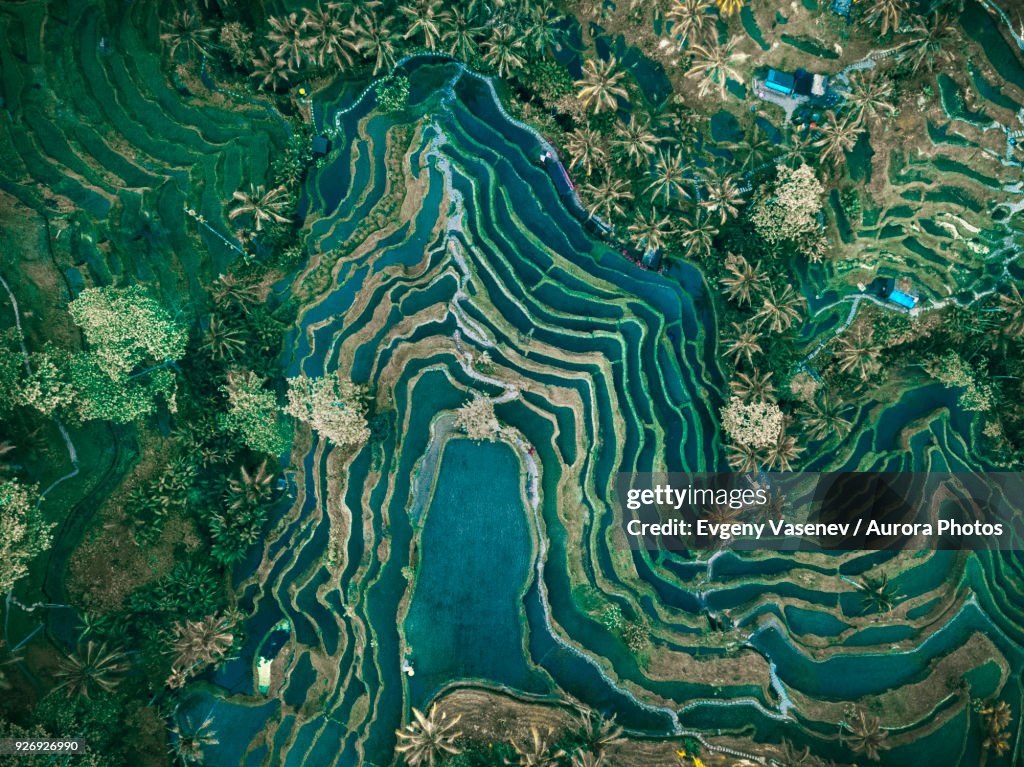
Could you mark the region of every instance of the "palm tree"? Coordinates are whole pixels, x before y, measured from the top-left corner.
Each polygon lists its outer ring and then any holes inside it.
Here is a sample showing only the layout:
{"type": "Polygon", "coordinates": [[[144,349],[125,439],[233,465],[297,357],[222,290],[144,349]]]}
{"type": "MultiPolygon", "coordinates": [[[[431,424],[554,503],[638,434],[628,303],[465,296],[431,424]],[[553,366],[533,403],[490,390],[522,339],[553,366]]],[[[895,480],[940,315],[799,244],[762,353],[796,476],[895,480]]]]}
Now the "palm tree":
{"type": "Polygon", "coordinates": [[[229,494],[235,498],[231,504],[234,508],[245,505],[252,506],[260,505],[269,499],[273,492],[274,473],[268,470],[266,459],[255,470],[251,471],[244,466],[241,467],[239,477],[230,479],[228,483],[229,494]]]}
{"type": "Polygon", "coordinates": [[[719,279],[724,288],[726,296],[741,306],[752,303],[754,295],[767,283],[767,277],[759,267],[751,265],[743,255],[737,255],[729,253],[724,262],[728,275],[719,279]]]}
{"type": "Polygon", "coordinates": [[[11,465],[9,461],[16,449],[16,445],[12,442],[8,440],[0,441],[0,480],[5,474],[11,470],[11,465]]]}
{"type": "Polygon", "coordinates": [[[591,204],[588,207],[588,213],[593,216],[598,213],[606,220],[623,216],[626,214],[625,204],[632,200],[632,194],[629,190],[629,184],[624,180],[610,176],[597,186],[588,184],[584,186],[584,191],[591,200],[591,204]]]}
{"type": "Polygon", "coordinates": [[[1024,298],[1015,283],[1009,283],[1010,295],[999,295],[999,307],[1007,316],[1001,327],[1003,332],[1008,335],[1017,337],[1024,336],[1024,298]]]}
{"type": "Polygon", "coordinates": [[[750,136],[745,140],[733,148],[743,150],[743,159],[740,165],[741,172],[750,172],[769,162],[774,144],[756,122],[750,136]]]}
{"type": "Polygon", "coordinates": [[[606,719],[597,712],[591,709],[580,710],[576,717],[574,729],[578,740],[584,750],[598,756],[603,755],[607,748],[618,743],[622,742],[624,729],[615,721],[615,716],[606,719]]]}
{"type": "Polygon", "coordinates": [[[339,4],[329,3],[325,6],[318,4],[316,10],[304,9],[305,17],[303,23],[310,35],[310,48],[318,66],[325,67],[328,61],[333,61],[336,67],[351,66],[359,49],[356,39],[357,29],[352,17],[346,23],[341,14],[339,4]]]}
{"type": "Polygon", "coordinates": [[[198,620],[188,620],[175,624],[171,632],[168,652],[173,656],[172,668],[178,672],[182,681],[192,671],[198,667],[217,662],[225,658],[234,645],[235,639],[234,629],[237,621],[236,616],[229,614],[221,615],[213,614],[198,620]]]}
{"type": "Polygon", "coordinates": [[[312,40],[306,36],[306,26],[304,21],[300,20],[297,13],[293,12],[284,16],[270,16],[267,20],[271,28],[267,35],[269,41],[276,44],[275,57],[284,60],[290,66],[297,69],[301,67],[307,56],[311,47],[312,40]]]}
{"type": "Polygon", "coordinates": [[[810,440],[825,440],[834,436],[841,440],[847,436],[851,429],[851,422],[843,416],[846,406],[842,403],[834,400],[826,394],[822,394],[805,405],[805,414],[801,420],[805,433],[810,440]]]}
{"type": "Polygon", "coordinates": [[[727,460],[730,465],[735,471],[745,473],[757,472],[763,462],[762,457],[757,449],[752,446],[740,443],[729,444],[727,451],[727,460]]]}
{"type": "Polygon", "coordinates": [[[1012,714],[1009,704],[1004,701],[997,702],[990,702],[979,710],[982,720],[985,736],[982,742],[982,750],[987,751],[992,751],[998,756],[1005,754],[1010,748],[1011,735],[1008,730],[1012,720],[1012,714]]]}
{"type": "Polygon", "coordinates": [[[708,12],[710,5],[708,0],[675,0],[666,15],[667,20],[673,22],[672,33],[679,42],[680,46],[695,41],[699,44],[703,42],[708,30],[712,27],[714,19],[708,12]]]}
{"type": "Polygon", "coordinates": [[[595,165],[602,165],[608,157],[602,145],[601,134],[588,127],[582,127],[574,130],[567,135],[566,148],[572,159],[570,168],[581,167],[586,175],[590,176],[595,165]]]}
{"type": "Polygon", "coordinates": [[[265,47],[260,47],[258,55],[252,58],[251,63],[253,71],[250,76],[260,81],[258,87],[262,90],[275,90],[290,83],[290,77],[296,72],[285,59],[270,55],[265,47]]]}
{"type": "Polygon", "coordinates": [[[652,200],[657,201],[661,200],[667,205],[673,197],[679,196],[685,198],[689,196],[685,189],[686,178],[684,165],[681,153],[677,151],[659,151],[657,160],[651,174],[653,179],[646,189],[647,193],[651,195],[652,200]]]}
{"type": "Polygon", "coordinates": [[[681,219],[682,224],[679,230],[679,242],[685,250],[687,256],[694,259],[700,260],[710,256],[714,237],[718,234],[718,229],[714,227],[707,216],[701,216],[698,210],[691,219],[685,218],[681,219]]]}
{"type": "Polygon", "coordinates": [[[548,742],[551,732],[549,731],[546,737],[541,735],[537,727],[531,727],[531,739],[521,745],[515,741],[511,741],[511,745],[517,754],[518,758],[515,762],[506,759],[506,764],[517,764],[521,767],[556,767],[560,759],[566,755],[564,750],[552,748],[548,742]]]}
{"type": "Polygon", "coordinates": [[[728,219],[738,215],[740,206],[744,204],[741,191],[734,177],[730,175],[721,176],[712,171],[703,176],[703,181],[705,197],[698,202],[699,206],[712,214],[718,213],[720,217],[720,223],[725,224],[728,219]]]}
{"type": "Polygon", "coordinates": [[[764,353],[760,343],[760,334],[748,324],[742,325],[736,322],[731,322],[735,334],[725,339],[726,355],[732,357],[734,364],[738,364],[741,359],[745,359],[750,367],[753,363],[753,355],[764,353]]]}
{"type": "Polygon", "coordinates": [[[951,54],[950,48],[958,41],[959,35],[955,25],[950,17],[939,14],[936,10],[927,21],[921,19],[911,29],[912,38],[907,45],[910,49],[909,58],[913,63],[915,73],[923,64],[929,72],[933,71],[937,59],[950,58],[951,54]]]}
{"type": "Polygon", "coordinates": [[[738,12],[742,7],[744,3],[744,0],[715,0],[715,3],[719,10],[721,17],[726,18],[738,12]]]}
{"type": "Polygon", "coordinates": [[[84,647],[79,646],[75,652],[66,654],[59,660],[55,675],[60,682],[55,689],[65,690],[70,697],[82,696],[88,698],[99,692],[111,693],[117,686],[121,677],[128,669],[120,652],[107,649],[105,644],[97,644],[89,640],[84,647]]]}
{"type": "Polygon", "coordinates": [[[641,212],[637,213],[633,223],[629,225],[628,229],[638,247],[642,247],[647,250],[659,250],[663,247],[666,237],[670,234],[672,227],[672,221],[666,216],[659,217],[654,210],[648,216],[641,212]]]}
{"type": "Polygon", "coordinates": [[[394,16],[379,18],[374,15],[368,15],[366,22],[362,25],[359,41],[359,46],[363,53],[374,61],[373,75],[378,75],[382,70],[393,68],[395,61],[395,46],[390,25],[394,22],[394,16]]]}
{"type": "Polygon", "coordinates": [[[441,36],[441,28],[446,22],[447,12],[442,9],[440,0],[420,0],[416,2],[399,6],[398,11],[404,18],[407,24],[407,29],[402,38],[406,40],[417,35],[422,35],[423,44],[427,49],[432,50],[436,48],[441,36]]]}
{"type": "Polygon", "coordinates": [[[857,123],[862,124],[867,117],[875,120],[880,119],[883,114],[891,115],[895,113],[895,107],[892,102],[894,87],[891,79],[879,74],[877,70],[871,70],[868,74],[851,78],[851,89],[845,101],[853,108],[857,123]]]}
{"type": "Polygon", "coordinates": [[[726,83],[729,78],[742,83],[743,78],[734,65],[748,57],[744,54],[733,51],[741,40],[737,35],[723,45],[716,42],[692,46],[694,59],[690,69],[685,76],[698,79],[698,93],[702,98],[717,86],[722,100],[726,95],[726,83]]]}
{"type": "Polygon", "coordinates": [[[826,124],[819,129],[821,134],[820,138],[816,141],[816,145],[822,148],[821,160],[831,160],[837,165],[844,157],[844,153],[852,150],[858,138],[864,131],[864,127],[850,115],[841,121],[830,112],[826,124]]]}
{"type": "Polygon", "coordinates": [[[659,139],[650,131],[649,124],[646,120],[633,116],[628,124],[616,123],[616,136],[612,141],[613,146],[622,150],[629,159],[632,165],[639,167],[644,165],[654,153],[659,139]]]}
{"type": "Polygon", "coordinates": [[[246,344],[239,331],[228,326],[220,317],[213,315],[210,319],[209,328],[206,333],[205,340],[201,348],[209,353],[212,358],[219,361],[236,359],[238,355],[244,352],[246,344]]]}
{"type": "Polygon", "coordinates": [[[513,28],[507,25],[495,26],[490,37],[484,44],[484,61],[495,67],[500,75],[506,77],[510,75],[513,70],[519,69],[525,65],[526,59],[519,53],[524,49],[525,45],[522,39],[513,28]]]}
{"type": "Polygon", "coordinates": [[[459,754],[462,750],[454,743],[461,733],[453,729],[461,717],[457,715],[449,721],[445,712],[438,713],[435,703],[426,715],[414,707],[412,711],[414,720],[395,732],[398,740],[395,750],[403,755],[406,762],[411,767],[418,767],[424,765],[431,767],[451,755],[459,754]]]}
{"type": "Polygon", "coordinates": [[[794,437],[786,433],[785,429],[781,429],[777,437],[776,442],[769,447],[765,456],[765,465],[769,470],[786,471],[792,471],[792,463],[805,449],[798,446],[794,437]]]}
{"type": "Polygon", "coordinates": [[[783,151],[782,158],[790,167],[796,168],[807,163],[816,149],[814,139],[812,139],[810,131],[803,131],[792,127],[787,136],[787,140],[783,151]]]}
{"type": "Polygon", "coordinates": [[[862,592],[861,599],[864,612],[891,612],[898,597],[895,586],[889,583],[887,575],[884,573],[877,577],[864,575],[858,585],[862,592]]]}
{"type": "Polygon", "coordinates": [[[879,717],[868,713],[864,708],[859,708],[849,722],[843,722],[843,739],[846,744],[857,753],[863,753],[869,760],[876,761],[880,760],[880,748],[887,734],[882,730],[879,717]]]}
{"type": "Polygon", "coordinates": [[[173,16],[170,22],[160,22],[164,31],[160,35],[160,40],[168,46],[169,55],[173,57],[179,50],[183,50],[189,58],[197,54],[202,55],[208,55],[214,30],[210,27],[204,27],[198,15],[187,9],[178,12],[173,16]]]}
{"type": "Polygon", "coordinates": [[[737,372],[736,377],[728,383],[734,394],[746,402],[753,401],[773,401],[775,397],[775,388],[771,380],[773,372],[762,373],[756,369],[750,374],[737,372]]]}
{"type": "Polygon", "coordinates": [[[549,49],[556,45],[562,36],[562,31],[555,25],[565,17],[549,0],[541,0],[530,4],[527,21],[523,34],[529,48],[543,57],[549,49]]]}
{"type": "Polygon", "coordinates": [[[762,308],[755,314],[753,319],[758,320],[762,327],[767,324],[771,333],[781,333],[789,329],[799,317],[798,305],[802,300],[791,285],[785,285],[777,295],[773,286],[767,289],[767,294],[764,298],[762,308]]]}
{"type": "Polygon", "coordinates": [[[243,308],[251,307],[261,303],[260,295],[257,286],[249,282],[244,282],[232,273],[226,273],[219,276],[212,284],[210,291],[214,303],[221,306],[233,304],[243,308]]]}
{"type": "Polygon", "coordinates": [[[588,751],[576,751],[571,755],[570,762],[570,767],[602,767],[606,764],[604,754],[598,755],[588,751]]]}
{"type": "Polygon", "coordinates": [[[627,92],[624,86],[619,83],[626,76],[622,71],[618,71],[616,58],[612,55],[606,62],[596,59],[587,59],[583,68],[583,77],[574,84],[579,89],[578,97],[584,107],[590,109],[596,114],[606,110],[615,111],[617,107],[617,98],[627,98],[627,92]]]}
{"type": "Polygon", "coordinates": [[[473,61],[476,57],[478,52],[477,38],[481,32],[482,28],[474,23],[472,14],[462,9],[455,8],[447,18],[442,33],[442,41],[447,47],[449,53],[465,62],[473,61]]]}
{"type": "Polygon", "coordinates": [[[284,187],[279,187],[266,191],[263,186],[250,185],[250,191],[246,192],[240,190],[233,193],[232,197],[236,204],[227,217],[231,220],[250,213],[254,218],[256,231],[261,231],[265,222],[287,223],[290,219],[283,214],[291,204],[284,187]]]}
{"type": "Polygon", "coordinates": [[[902,16],[908,9],[907,0],[874,0],[865,18],[867,23],[872,26],[879,26],[881,35],[885,35],[890,31],[894,31],[899,28],[902,16]]]}
{"type": "Polygon", "coordinates": [[[171,743],[170,752],[186,765],[194,764],[201,765],[204,759],[203,748],[218,745],[219,741],[213,728],[213,721],[212,716],[208,716],[197,726],[192,724],[186,716],[184,723],[176,721],[168,728],[171,734],[171,743]]]}
{"type": "Polygon", "coordinates": [[[872,327],[867,325],[860,325],[837,337],[837,348],[834,353],[840,372],[856,374],[861,380],[866,380],[880,369],[879,359],[881,352],[881,347],[873,340],[874,331],[872,327]]]}

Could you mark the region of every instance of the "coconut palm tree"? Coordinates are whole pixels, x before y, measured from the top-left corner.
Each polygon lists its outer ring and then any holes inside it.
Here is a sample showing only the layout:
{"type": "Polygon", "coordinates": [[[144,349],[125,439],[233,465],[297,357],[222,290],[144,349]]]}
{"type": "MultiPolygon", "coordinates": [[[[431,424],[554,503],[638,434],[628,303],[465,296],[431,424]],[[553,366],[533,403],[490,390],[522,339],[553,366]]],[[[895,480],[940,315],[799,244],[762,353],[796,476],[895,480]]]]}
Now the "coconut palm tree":
{"type": "Polygon", "coordinates": [[[172,656],[173,668],[186,675],[198,667],[223,660],[234,646],[237,617],[231,614],[213,614],[198,620],[188,620],[175,624],[171,631],[168,653],[172,656]]]}
{"type": "Polygon", "coordinates": [[[672,222],[668,217],[664,216],[659,217],[656,211],[651,211],[648,216],[642,212],[638,212],[633,222],[629,225],[628,229],[636,245],[647,250],[658,250],[663,247],[666,238],[672,231],[672,222]]]}
{"type": "Polygon", "coordinates": [[[715,42],[704,43],[692,46],[694,58],[686,77],[698,79],[698,93],[702,98],[717,87],[721,98],[725,100],[727,79],[732,79],[739,82],[744,81],[736,65],[747,58],[746,54],[737,53],[734,49],[740,41],[740,36],[731,38],[725,45],[715,42]]]}
{"type": "Polygon", "coordinates": [[[655,153],[656,146],[660,139],[652,133],[647,120],[634,116],[628,124],[616,123],[616,136],[612,140],[612,145],[622,151],[634,166],[640,167],[649,162],[649,158],[655,153]]]}
{"type": "Polygon", "coordinates": [[[726,18],[738,12],[743,6],[745,0],[715,0],[715,3],[719,10],[719,13],[722,18],[726,18]]]}
{"type": "Polygon", "coordinates": [[[785,285],[777,294],[774,287],[768,287],[761,309],[752,317],[759,322],[761,327],[767,325],[771,333],[781,333],[789,329],[800,316],[798,307],[802,300],[791,285],[785,285]]]}
{"type": "Polygon", "coordinates": [[[262,90],[275,90],[290,83],[291,76],[295,74],[295,70],[290,66],[286,60],[272,55],[264,47],[260,47],[258,55],[251,59],[252,71],[250,76],[260,81],[258,87],[262,90]]]}
{"type": "Polygon", "coordinates": [[[884,573],[877,577],[866,575],[862,577],[858,585],[862,592],[861,596],[862,606],[865,613],[872,612],[890,612],[893,608],[898,595],[894,585],[890,584],[887,575],[884,573]]]}
{"type": "Polygon", "coordinates": [[[725,224],[727,220],[738,215],[740,206],[744,204],[742,194],[734,176],[728,175],[720,175],[713,171],[709,171],[702,177],[704,195],[698,204],[703,209],[712,214],[718,213],[721,224],[725,224]]]}
{"type": "Polygon", "coordinates": [[[709,218],[700,214],[698,209],[692,218],[682,218],[679,230],[679,241],[689,258],[701,260],[710,256],[714,237],[718,234],[718,229],[714,227],[709,218]]]}
{"type": "Polygon", "coordinates": [[[629,190],[629,184],[624,180],[609,176],[601,184],[596,186],[588,184],[584,186],[584,190],[591,203],[587,208],[590,215],[600,214],[602,218],[608,220],[624,216],[626,212],[625,205],[632,200],[632,194],[629,190]]]}
{"type": "Polygon", "coordinates": [[[206,333],[204,342],[200,348],[209,353],[212,358],[219,361],[235,359],[244,352],[246,344],[244,339],[237,329],[229,327],[220,317],[214,315],[210,317],[209,327],[206,333]]]}
{"type": "Polygon", "coordinates": [[[713,27],[714,17],[708,13],[710,6],[709,0],[675,0],[666,15],[667,20],[672,22],[672,33],[676,38],[681,46],[693,43],[699,44],[703,43],[708,32],[713,27]]]}
{"type": "Polygon", "coordinates": [[[525,47],[524,41],[512,27],[507,25],[499,25],[494,27],[490,37],[483,45],[484,52],[483,57],[485,61],[496,69],[500,75],[506,77],[510,75],[512,71],[522,68],[527,61],[521,53],[525,47]]]}
{"type": "Polygon", "coordinates": [[[305,23],[299,17],[297,13],[293,12],[283,16],[270,16],[267,20],[271,28],[267,35],[267,39],[276,45],[275,56],[287,62],[290,67],[297,69],[301,68],[309,54],[312,43],[311,38],[307,36],[305,23]]]}
{"type": "Polygon", "coordinates": [[[448,14],[442,7],[440,0],[418,0],[398,7],[398,11],[406,21],[407,29],[402,38],[406,40],[419,35],[422,39],[422,43],[428,50],[435,50],[441,38],[441,28],[445,25],[448,14]]]}
{"type": "Polygon", "coordinates": [[[209,55],[214,28],[204,26],[200,17],[186,8],[176,13],[169,22],[161,22],[161,27],[164,31],[160,35],[160,39],[168,48],[169,55],[173,57],[180,49],[190,58],[196,55],[209,55]]]}
{"type": "Polygon", "coordinates": [[[745,359],[748,366],[753,366],[753,355],[763,353],[763,349],[760,343],[760,335],[757,330],[748,324],[742,324],[732,321],[733,334],[725,339],[726,355],[733,358],[733,362],[738,365],[741,359],[745,359]]]}
{"type": "Polygon", "coordinates": [[[864,708],[859,708],[851,718],[843,723],[843,741],[856,752],[864,754],[869,760],[876,761],[880,760],[880,750],[887,734],[882,728],[879,717],[869,713],[864,708]]]}
{"type": "Polygon", "coordinates": [[[792,471],[792,462],[805,450],[798,446],[794,437],[786,433],[784,428],[779,431],[776,441],[767,450],[764,457],[764,462],[767,469],[778,471],[792,471]]]}
{"type": "Polygon", "coordinates": [[[359,39],[359,46],[364,55],[373,60],[374,64],[373,74],[375,75],[394,66],[396,49],[391,26],[394,21],[393,15],[381,18],[371,14],[361,26],[361,33],[359,39]]]}
{"type": "Polygon", "coordinates": [[[310,52],[319,67],[326,67],[328,62],[332,60],[336,67],[351,66],[359,52],[357,40],[357,27],[353,16],[346,20],[342,16],[340,4],[328,3],[325,7],[319,3],[315,9],[304,8],[304,25],[308,31],[310,43],[310,52]]]}
{"type": "Polygon", "coordinates": [[[572,159],[570,168],[580,167],[586,175],[590,176],[595,165],[602,166],[607,159],[607,154],[602,145],[602,138],[600,133],[588,127],[581,127],[574,130],[568,134],[566,141],[566,148],[572,159]]]}
{"type": "Polygon", "coordinates": [[[861,324],[837,337],[836,344],[837,348],[834,353],[840,372],[856,374],[861,380],[867,380],[880,369],[879,358],[881,354],[881,346],[874,341],[874,331],[871,326],[861,324]]]}
{"type": "Polygon", "coordinates": [[[999,295],[999,307],[1006,315],[1001,327],[1004,334],[1017,337],[1024,336],[1024,298],[1015,283],[1009,283],[1009,295],[999,295]]]}
{"type": "Polygon", "coordinates": [[[251,214],[255,222],[256,231],[261,231],[264,223],[287,223],[290,219],[283,214],[289,207],[291,202],[284,187],[277,187],[268,191],[262,186],[251,185],[248,192],[239,190],[233,193],[232,197],[236,204],[229,213],[228,218],[233,220],[241,216],[251,214]]]}
{"type": "Polygon", "coordinates": [[[565,17],[554,5],[550,0],[540,0],[530,4],[527,21],[523,30],[523,37],[526,41],[527,47],[537,54],[544,56],[552,48],[558,44],[563,35],[557,24],[565,17]]]}
{"type": "Polygon", "coordinates": [[[100,692],[110,693],[116,688],[127,668],[123,655],[119,651],[109,650],[105,644],[97,644],[89,640],[83,647],[79,646],[74,652],[63,655],[59,661],[55,675],[59,682],[55,689],[64,691],[71,697],[82,696],[88,698],[100,692]]]}
{"type": "Polygon", "coordinates": [[[268,470],[266,459],[255,469],[250,471],[243,465],[240,469],[239,476],[228,480],[228,494],[233,497],[232,507],[239,507],[244,505],[253,506],[264,504],[270,498],[273,492],[274,473],[268,470]]]}
{"type": "Polygon", "coordinates": [[[432,767],[450,755],[460,754],[462,750],[454,743],[461,733],[454,729],[459,720],[460,715],[448,720],[445,711],[439,714],[435,703],[426,715],[414,707],[412,711],[414,720],[395,732],[398,742],[394,749],[403,755],[406,762],[411,767],[427,766],[432,767]]]}
{"type": "Polygon", "coordinates": [[[203,748],[218,745],[219,741],[213,726],[212,716],[208,716],[198,725],[193,724],[187,716],[183,722],[175,720],[170,726],[171,740],[170,752],[186,765],[196,764],[201,765],[204,760],[203,748]]]}
{"type": "Polygon", "coordinates": [[[720,283],[725,289],[726,296],[741,306],[751,304],[756,293],[767,284],[768,279],[759,266],[754,266],[742,255],[736,255],[729,252],[723,264],[728,274],[720,279],[720,283]]]}
{"type": "Polygon", "coordinates": [[[517,755],[516,761],[506,759],[505,764],[515,764],[521,767],[556,767],[560,759],[566,755],[564,750],[555,748],[549,744],[548,739],[553,734],[549,731],[546,736],[542,736],[536,727],[531,727],[531,738],[521,745],[514,740],[510,742],[517,755]]]}
{"type": "Polygon", "coordinates": [[[617,107],[617,98],[627,98],[627,92],[621,81],[625,76],[624,72],[618,70],[616,58],[612,55],[606,62],[596,59],[587,59],[584,64],[582,78],[574,83],[579,90],[577,95],[584,108],[591,109],[595,115],[605,110],[615,111],[617,107]]]}
{"type": "Polygon", "coordinates": [[[895,113],[895,107],[892,102],[894,87],[892,80],[875,70],[870,70],[867,74],[860,75],[851,78],[851,88],[846,100],[848,105],[852,108],[858,124],[863,124],[866,119],[878,120],[884,115],[891,115],[895,113]]]}
{"type": "Polygon", "coordinates": [[[908,9],[908,0],[873,0],[865,18],[867,24],[879,27],[880,34],[884,36],[890,31],[896,31],[899,27],[903,15],[908,9]]]}
{"type": "Polygon", "coordinates": [[[849,433],[851,429],[851,422],[842,415],[847,408],[844,404],[833,399],[828,394],[821,394],[806,404],[801,422],[805,433],[810,440],[825,440],[834,436],[840,440],[844,439],[849,433]]]}
{"type": "Polygon", "coordinates": [[[788,133],[786,143],[783,149],[782,160],[791,167],[796,168],[810,160],[816,149],[815,142],[811,135],[810,131],[803,131],[792,127],[788,133]]]}
{"type": "Polygon", "coordinates": [[[574,731],[577,739],[584,751],[597,756],[602,756],[609,747],[622,742],[624,729],[615,721],[615,716],[606,719],[597,712],[591,709],[586,709],[578,712],[574,719],[574,731]]]}
{"type": "Polygon", "coordinates": [[[455,8],[448,16],[442,29],[441,39],[449,53],[465,62],[473,61],[477,56],[479,49],[477,39],[481,33],[482,28],[474,22],[474,15],[463,9],[455,8]]]}
{"type": "Polygon", "coordinates": [[[742,151],[743,159],[739,166],[740,172],[750,172],[769,162],[771,157],[774,144],[760,127],[758,123],[755,123],[750,135],[743,141],[733,147],[733,149],[742,151]]]}
{"type": "Polygon", "coordinates": [[[819,129],[821,134],[815,145],[822,147],[821,160],[830,160],[836,164],[843,160],[845,152],[852,150],[857,140],[865,129],[858,121],[849,116],[841,120],[834,115],[830,113],[825,124],[819,129]]]}
{"type": "Polygon", "coordinates": [[[928,72],[933,71],[937,60],[948,59],[952,56],[951,49],[959,39],[959,34],[952,18],[936,11],[927,20],[920,18],[910,31],[911,39],[907,45],[909,49],[909,60],[913,62],[913,68],[915,72],[923,65],[928,72]]]}
{"type": "Polygon", "coordinates": [[[746,402],[753,401],[775,401],[775,388],[771,380],[773,376],[773,372],[762,373],[756,369],[750,374],[737,372],[736,377],[729,382],[730,387],[735,395],[746,402]]]}
{"type": "Polygon", "coordinates": [[[262,302],[257,286],[249,282],[244,282],[232,273],[226,273],[219,276],[213,283],[210,289],[211,296],[215,304],[222,306],[235,305],[245,308],[254,306],[262,302]]]}
{"type": "Polygon", "coordinates": [[[588,751],[576,751],[571,755],[570,762],[570,767],[604,767],[606,763],[604,755],[597,755],[588,751]]]}
{"type": "Polygon", "coordinates": [[[652,180],[645,190],[655,202],[660,201],[667,205],[674,197],[689,197],[685,188],[686,181],[685,168],[681,153],[677,151],[667,151],[659,150],[657,159],[651,172],[652,180]]]}
{"type": "Polygon", "coordinates": [[[752,446],[739,443],[729,444],[727,451],[727,460],[734,471],[746,473],[757,472],[763,462],[762,456],[758,450],[752,446]]]}

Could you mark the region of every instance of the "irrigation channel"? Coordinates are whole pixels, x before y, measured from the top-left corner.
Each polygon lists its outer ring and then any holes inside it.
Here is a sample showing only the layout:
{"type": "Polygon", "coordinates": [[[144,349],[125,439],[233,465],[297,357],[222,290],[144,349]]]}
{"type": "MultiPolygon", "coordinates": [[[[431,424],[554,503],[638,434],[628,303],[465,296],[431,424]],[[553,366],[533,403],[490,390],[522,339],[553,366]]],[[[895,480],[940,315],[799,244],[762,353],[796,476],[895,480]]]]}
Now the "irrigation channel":
{"type": "MultiPolygon", "coordinates": [[[[353,104],[323,105],[317,117],[335,133],[333,151],[307,182],[311,260],[281,287],[302,307],[283,361],[290,375],[342,371],[370,387],[391,425],[382,438],[352,453],[315,439],[297,456],[294,500],[237,575],[248,640],[239,657],[190,686],[178,716],[211,716],[220,741],[206,752],[210,764],[355,765],[390,763],[397,726],[448,688],[467,684],[511,691],[554,703],[572,697],[650,736],[742,733],[765,742],[793,741],[845,762],[852,756],[837,736],[851,703],[867,702],[887,713],[884,765],[978,763],[981,745],[963,689],[949,690],[946,680],[963,673],[971,697],[1021,700],[1021,563],[1015,556],[928,552],[911,557],[880,552],[817,554],[720,553],[713,559],[617,550],[613,485],[617,471],[699,471],[725,468],[714,413],[722,398],[713,323],[699,272],[680,264],[660,273],[640,269],[594,237],[569,213],[538,159],[541,138],[505,116],[488,81],[444,59],[423,58],[401,64],[411,81],[410,107],[399,113],[381,114],[369,89],[353,104]],[[454,411],[477,395],[492,398],[503,430],[493,443],[470,442],[453,429],[454,411]],[[864,618],[855,577],[888,564],[900,597],[892,614],[864,618]],[[599,619],[608,606],[650,629],[642,659],[599,619]],[[730,617],[732,629],[709,628],[708,613],[730,617]]],[[[969,446],[972,423],[943,388],[911,391],[896,404],[862,409],[848,444],[828,447],[845,468],[977,468],[969,446]]]]}

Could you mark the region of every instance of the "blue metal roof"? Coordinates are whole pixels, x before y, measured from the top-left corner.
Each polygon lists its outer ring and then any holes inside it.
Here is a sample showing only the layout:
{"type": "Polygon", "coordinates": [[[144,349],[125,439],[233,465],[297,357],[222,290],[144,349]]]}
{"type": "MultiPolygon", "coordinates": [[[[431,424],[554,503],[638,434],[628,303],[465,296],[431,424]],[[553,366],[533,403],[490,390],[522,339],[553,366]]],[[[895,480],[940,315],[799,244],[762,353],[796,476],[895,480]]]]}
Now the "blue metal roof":
{"type": "Polygon", "coordinates": [[[793,74],[782,72],[772,69],[771,68],[765,81],[766,86],[773,89],[787,94],[793,91],[795,84],[795,78],[793,74]]]}
{"type": "Polygon", "coordinates": [[[897,290],[893,290],[888,296],[889,300],[911,310],[916,304],[916,298],[897,290]]]}

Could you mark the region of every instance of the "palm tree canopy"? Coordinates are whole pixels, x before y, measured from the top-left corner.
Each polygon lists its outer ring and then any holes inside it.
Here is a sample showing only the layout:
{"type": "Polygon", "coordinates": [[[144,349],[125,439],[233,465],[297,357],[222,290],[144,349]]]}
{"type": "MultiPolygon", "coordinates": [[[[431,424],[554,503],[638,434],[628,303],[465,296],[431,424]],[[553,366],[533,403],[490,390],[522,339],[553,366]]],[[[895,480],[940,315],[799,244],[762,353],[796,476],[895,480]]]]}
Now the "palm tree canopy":
{"type": "Polygon", "coordinates": [[[626,99],[627,91],[621,83],[626,74],[617,69],[617,61],[613,55],[606,61],[590,58],[584,63],[582,79],[575,82],[578,92],[578,97],[584,107],[590,109],[596,114],[606,110],[614,111],[617,107],[617,98],[626,99]]]}

